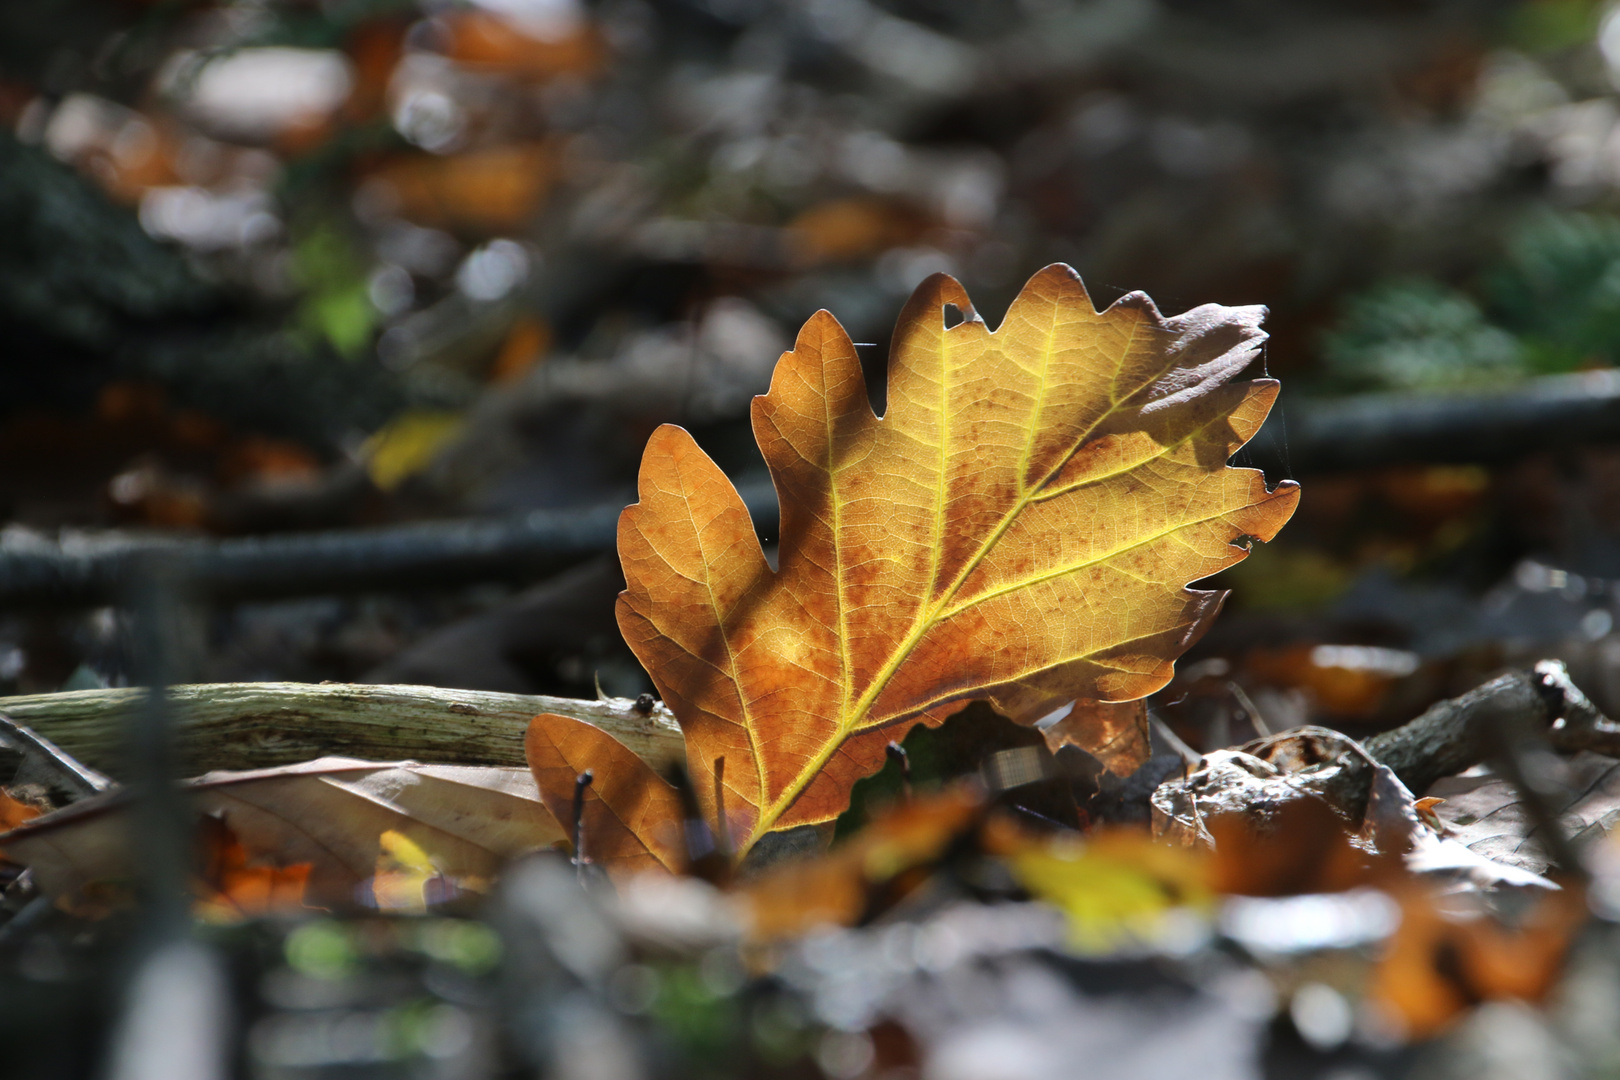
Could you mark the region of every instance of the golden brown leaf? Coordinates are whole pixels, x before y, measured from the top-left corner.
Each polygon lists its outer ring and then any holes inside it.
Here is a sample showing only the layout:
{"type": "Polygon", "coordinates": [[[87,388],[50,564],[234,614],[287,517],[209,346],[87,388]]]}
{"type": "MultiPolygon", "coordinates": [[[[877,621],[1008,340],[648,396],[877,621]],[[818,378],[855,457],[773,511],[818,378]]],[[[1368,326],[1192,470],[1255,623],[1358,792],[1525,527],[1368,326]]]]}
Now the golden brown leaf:
{"type": "Polygon", "coordinates": [[[577,778],[588,770],[594,775],[585,793],[581,826],[587,857],[614,874],[652,869],[683,870],[687,858],[681,830],[684,816],[677,791],[636,754],[601,729],[572,718],[555,714],[540,714],[531,723],[525,738],[526,756],[545,805],[566,833],[573,828],[573,792],[577,778]]]}
{"type": "Polygon", "coordinates": [[[1293,512],[1299,489],[1288,482],[1269,492],[1259,471],[1226,467],[1230,455],[1257,431],[1278,391],[1274,381],[1233,382],[1257,355],[1263,309],[1207,306],[1167,319],[1139,292],[1097,313],[1072,269],[1052,265],[1030,280],[992,334],[954,278],[937,274],[919,287],[896,326],[885,417],[872,414],[855,347],[830,313],[812,316],[753,408],[754,429],[782,502],[780,570],[771,571],[737,491],[683,429],[663,426],[649,439],[640,474],[640,500],[620,518],[619,548],[628,586],[618,602],[620,627],[684,730],[691,773],[707,814],[717,814],[713,774],[724,761],[723,813],[742,853],[769,830],[828,821],[844,810],[853,781],[881,767],[885,744],[918,723],[937,723],[967,700],[983,697],[1008,716],[1027,722],[1078,696],[1122,702],[1163,687],[1174,662],[1217,614],[1223,594],[1184,588],[1245,558],[1250,539],[1270,539],[1293,512]],[[964,317],[948,327],[949,307],[964,317]]]}
{"type": "Polygon", "coordinates": [[[1042,729],[1048,748],[1054,753],[1068,744],[1090,752],[1111,772],[1120,777],[1129,776],[1151,757],[1151,743],[1145,706],[1141,699],[1125,702],[1078,700],[1061,720],[1042,729]]]}

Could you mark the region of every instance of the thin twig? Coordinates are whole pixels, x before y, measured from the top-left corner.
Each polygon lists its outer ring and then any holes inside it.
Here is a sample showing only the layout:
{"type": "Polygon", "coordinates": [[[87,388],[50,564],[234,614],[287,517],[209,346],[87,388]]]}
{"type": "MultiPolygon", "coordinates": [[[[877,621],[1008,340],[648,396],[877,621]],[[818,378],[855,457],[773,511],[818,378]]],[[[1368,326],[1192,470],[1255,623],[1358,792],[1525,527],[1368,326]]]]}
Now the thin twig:
{"type": "Polygon", "coordinates": [[[1196,766],[1201,759],[1201,755],[1180,738],[1156,712],[1148,709],[1147,716],[1154,732],[1190,766],[1196,766]]]}
{"type": "Polygon", "coordinates": [[[905,802],[909,803],[912,799],[911,769],[908,754],[900,744],[894,741],[889,741],[885,747],[886,755],[891,762],[898,762],[901,778],[902,795],[905,802]]]}
{"type": "Polygon", "coordinates": [[[1262,737],[1272,736],[1273,732],[1252,700],[1237,682],[1228,680],[1227,685],[1228,689],[1248,717],[1257,734],[1262,737]]]}
{"type": "Polygon", "coordinates": [[[577,775],[572,804],[572,841],[574,850],[573,862],[583,884],[586,865],[590,862],[585,845],[584,816],[585,795],[594,778],[594,772],[588,769],[577,775]]]}
{"type": "Polygon", "coordinates": [[[725,808],[724,793],[724,780],[725,758],[722,756],[715,759],[713,771],[714,779],[714,797],[716,824],[716,832],[715,837],[717,849],[721,855],[729,859],[732,855],[734,850],[725,808]]]}
{"type": "Polygon", "coordinates": [[[108,790],[116,785],[113,780],[101,773],[84,765],[52,743],[29,728],[0,713],[0,731],[50,761],[60,774],[68,780],[69,786],[79,789],[80,794],[90,795],[108,790]]]}

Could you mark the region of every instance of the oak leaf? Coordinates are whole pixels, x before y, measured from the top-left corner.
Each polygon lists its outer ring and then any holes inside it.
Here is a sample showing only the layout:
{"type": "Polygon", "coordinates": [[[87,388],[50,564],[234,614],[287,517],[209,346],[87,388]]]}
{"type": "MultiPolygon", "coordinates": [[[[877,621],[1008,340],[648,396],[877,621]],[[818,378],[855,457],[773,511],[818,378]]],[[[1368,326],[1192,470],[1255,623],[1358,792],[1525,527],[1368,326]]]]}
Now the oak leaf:
{"type": "Polygon", "coordinates": [[[620,517],[619,550],[628,585],[618,603],[619,626],[683,729],[693,785],[705,815],[744,853],[768,831],[831,821],[847,806],[852,783],[883,765],[885,745],[917,724],[937,724],[968,700],[982,698],[1013,719],[1030,723],[1077,697],[1120,702],[1149,694],[1169,681],[1173,661],[1210,625],[1224,594],[1184,587],[1244,559],[1252,539],[1269,540],[1293,512],[1299,489],[1289,482],[1269,491],[1259,471],[1227,467],[1228,458],[1259,429],[1278,391],[1274,380],[1234,381],[1258,354],[1264,309],[1206,306],[1166,319],[1143,293],[1128,294],[1099,314],[1072,269],[1055,264],[1030,279],[996,332],[988,329],[955,279],[937,274],[921,285],[900,316],[893,343],[885,415],[873,415],[855,347],[829,312],[813,315],[777,366],[769,392],[753,402],[753,427],[782,505],[778,569],[772,570],[736,489],[682,428],[665,425],[651,436],[641,466],[638,501],[620,517]]]}

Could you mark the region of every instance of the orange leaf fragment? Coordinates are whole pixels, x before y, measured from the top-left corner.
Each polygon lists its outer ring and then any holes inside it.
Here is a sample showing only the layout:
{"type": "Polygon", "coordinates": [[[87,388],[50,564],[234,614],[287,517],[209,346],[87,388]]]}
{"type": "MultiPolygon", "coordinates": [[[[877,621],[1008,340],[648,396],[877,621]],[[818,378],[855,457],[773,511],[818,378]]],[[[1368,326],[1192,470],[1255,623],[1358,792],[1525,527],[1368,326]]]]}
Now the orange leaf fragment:
{"type": "Polygon", "coordinates": [[[1445,906],[1466,902],[1466,897],[1448,897],[1411,885],[1400,894],[1402,919],[1373,975],[1368,993],[1409,1038],[1425,1038],[1439,1033],[1477,1002],[1511,998],[1536,1003],[1556,986],[1570,945],[1589,916],[1585,893],[1577,887],[1537,893],[1534,905],[1510,928],[1482,911],[1446,911],[1445,906]]]}
{"type": "Polygon", "coordinates": [[[607,53],[600,35],[588,25],[564,28],[561,34],[545,38],[525,31],[523,27],[495,14],[474,9],[449,12],[440,18],[447,37],[444,52],[454,60],[485,71],[540,81],[563,75],[587,77],[600,70],[607,53]]]}
{"type": "Polygon", "coordinates": [[[43,811],[38,807],[15,798],[0,788],[0,831],[7,831],[41,815],[43,811]]]}
{"type": "Polygon", "coordinates": [[[223,819],[204,814],[199,821],[198,834],[201,862],[196,886],[197,898],[193,907],[198,917],[211,922],[233,922],[302,908],[312,867],[308,862],[279,866],[252,860],[242,841],[223,819]]]}
{"type": "Polygon", "coordinates": [[[847,806],[852,783],[882,766],[885,745],[918,723],[937,724],[967,700],[980,698],[1025,723],[1074,698],[1131,701],[1164,686],[1178,657],[1210,625],[1224,594],[1184,587],[1244,559],[1251,541],[1271,539],[1296,508],[1298,487],[1288,481],[1269,491],[1260,472],[1225,464],[1263,422],[1279,388],[1273,380],[1234,381],[1258,354],[1264,309],[1208,305],[1165,319],[1143,293],[1128,294],[1099,314],[1072,268],[1055,264],[1030,279],[994,333],[980,320],[959,282],[937,274],[921,285],[900,316],[893,344],[886,415],[874,416],[853,343],[830,313],[816,313],[778,363],[768,395],[754,399],[753,426],[781,502],[780,569],[771,570],[738,492],[684,430],[666,424],[649,439],[639,477],[640,500],[620,517],[619,548],[628,586],[618,602],[619,626],[684,730],[695,789],[713,821],[716,762],[723,761],[726,823],[741,855],[768,831],[832,820],[847,806]]]}
{"type": "Polygon", "coordinates": [[[573,795],[578,776],[588,771],[594,776],[584,793],[581,826],[587,857],[615,876],[656,868],[679,873],[687,862],[683,833],[684,816],[678,792],[635,753],[608,734],[585,722],[555,714],[542,714],[532,719],[525,738],[526,755],[544,804],[572,841],[573,795]]]}
{"type": "Polygon", "coordinates": [[[819,925],[855,925],[865,914],[896,902],[919,883],[952,842],[981,821],[985,806],[985,793],[974,785],[964,785],[888,808],[848,843],[821,857],[791,862],[762,876],[742,890],[741,900],[749,916],[749,934],[758,942],[794,938],[819,925]]]}
{"type": "Polygon", "coordinates": [[[556,177],[555,147],[538,141],[482,148],[447,157],[425,155],[403,156],[387,162],[375,173],[385,193],[396,200],[403,216],[419,224],[459,230],[472,234],[496,234],[523,226],[544,201],[556,177]]]}

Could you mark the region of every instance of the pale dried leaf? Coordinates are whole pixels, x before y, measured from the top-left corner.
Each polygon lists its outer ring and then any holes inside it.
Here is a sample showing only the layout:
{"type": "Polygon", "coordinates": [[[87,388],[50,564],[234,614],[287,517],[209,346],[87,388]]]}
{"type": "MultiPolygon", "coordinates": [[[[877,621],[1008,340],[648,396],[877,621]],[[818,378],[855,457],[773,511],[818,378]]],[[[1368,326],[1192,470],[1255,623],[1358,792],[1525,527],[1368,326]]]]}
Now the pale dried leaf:
{"type": "Polygon", "coordinates": [[[1077,700],[1066,714],[1055,723],[1040,728],[1048,747],[1054,754],[1064,746],[1074,746],[1095,756],[1110,772],[1120,777],[1130,776],[1151,757],[1151,741],[1145,702],[1141,699],[1125,702],[1077,700]]]}
{"type": "MultiPolygon", "coordinates": [[[[329,756],[297,765],[253,771],[209,773],[186,784],[195,809],[223,820],[251,856],[272,858],[279,864],[310,863],[309,903],[342,906],[354,903],[357,888],[374,873],[384,832],[398,833],[428,853],[446,879],[474,889],[491,878],[508,858],[562,841],[563,832],[542,803],[530,772],[523,768],[381,763],[329,756]]],[[[27,865],[48,895],[71,895],[90,883],[135,878],[143,844],[133,831],[129,795],[119,791],[86,799],[0,836],[0,846],[12,860],[27,865]]]]}
{"type": "MultiPolygon", "coordinates": [[[[1533,819],[1512,784],[1480,768],[1469,775],[1446,778],[1435,783],[1426,794],[1444,799],[1433,810],[1447,828],[1448,834],[1475,854],[1540,875],[1552,867],[1552,861],[1541,842],[1533,819]]],[[[1578,844],[1590,837],[1610,833],[1620,822],[1620,760],[1583,750],[1570,757],[1541,759],[1559,775],[1548,777],[1552,810],[1557,814],[1559,827],[1578,844]]]]}

